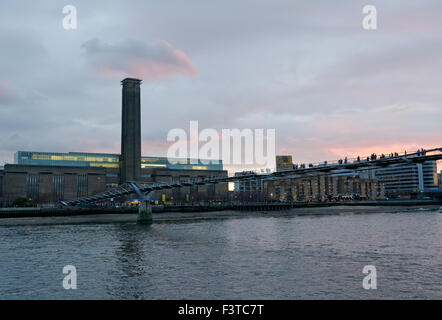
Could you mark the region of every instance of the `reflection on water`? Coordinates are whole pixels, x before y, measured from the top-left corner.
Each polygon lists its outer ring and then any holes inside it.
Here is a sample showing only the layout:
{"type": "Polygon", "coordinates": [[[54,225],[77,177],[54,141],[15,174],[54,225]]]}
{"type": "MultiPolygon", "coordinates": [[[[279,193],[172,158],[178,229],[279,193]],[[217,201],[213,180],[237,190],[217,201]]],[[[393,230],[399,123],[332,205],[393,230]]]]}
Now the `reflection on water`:
{"type": "Polygon", "coordinates": [[[184,299],[297,299],[354,298],[358,299],[425,298],[441,299],[440,280],[441,225],[438,211],[363,214],[348,213],[318,217],[314,215],[302,216],[231,219],[140,225],[133,223],[41,225],[0,226],[0,298],[49,299],[184,299]],[[62,268],[70,263],[77,268],[77,290],[64,290],[62,286],[62,268]],[[378,290],[362,289],[363,267],[367,264],[376,265],[378,290]]]}

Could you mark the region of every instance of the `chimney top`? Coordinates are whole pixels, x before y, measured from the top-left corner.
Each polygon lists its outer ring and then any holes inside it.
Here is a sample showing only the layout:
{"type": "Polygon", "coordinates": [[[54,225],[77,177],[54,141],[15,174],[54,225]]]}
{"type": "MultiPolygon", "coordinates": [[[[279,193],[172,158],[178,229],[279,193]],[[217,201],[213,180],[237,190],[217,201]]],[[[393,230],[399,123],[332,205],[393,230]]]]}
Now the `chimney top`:
{"type": "Polygon", "coordinates": [[[143,81],[142,80],[134,78],[126,78],[122,80],[121,83],[121,84],[130,83],[135,83],[139,84],[143,81]]]}

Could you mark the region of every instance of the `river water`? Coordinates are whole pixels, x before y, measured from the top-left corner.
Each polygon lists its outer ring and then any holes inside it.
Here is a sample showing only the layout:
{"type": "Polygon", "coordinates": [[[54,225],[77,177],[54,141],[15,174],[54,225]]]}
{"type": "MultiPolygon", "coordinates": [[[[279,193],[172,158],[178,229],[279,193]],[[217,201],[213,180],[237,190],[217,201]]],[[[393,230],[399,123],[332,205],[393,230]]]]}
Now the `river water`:
{"type": "Polygon", "coordinates": [[[340,215],[316,216],[252,217],[161,223],[145,226],[131,222],[64,224],[24,224],[0,225],[0,299],[441,299],[441,215],[438,210],[407,211],[394,213],[382,212],[365,215],[350,211],[340,215]],[[65,275],[62,270],[65,265],[74,265],[77,273],[77,290],[65,290],[62,285],[65,275]],[[366,265],[376,266],[377,289],[365,290],[361,284],[365,275],[361,272],[366,265]]]}

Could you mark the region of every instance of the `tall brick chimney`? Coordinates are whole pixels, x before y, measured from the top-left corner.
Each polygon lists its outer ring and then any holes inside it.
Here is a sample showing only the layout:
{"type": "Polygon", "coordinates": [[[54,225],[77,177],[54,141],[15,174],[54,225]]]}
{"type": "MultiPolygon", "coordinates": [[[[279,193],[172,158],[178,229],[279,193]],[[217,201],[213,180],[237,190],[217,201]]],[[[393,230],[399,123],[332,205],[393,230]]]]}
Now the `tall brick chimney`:
{"type": "Polygon", "coordinates": [[[129,181],[139,181],[141,172],[141,132],[140,97],[140,88],[141,80],[132,78],[127,78],[122,81],[122,118],[120,172],[120,182],[123,183],[129,181]]]}

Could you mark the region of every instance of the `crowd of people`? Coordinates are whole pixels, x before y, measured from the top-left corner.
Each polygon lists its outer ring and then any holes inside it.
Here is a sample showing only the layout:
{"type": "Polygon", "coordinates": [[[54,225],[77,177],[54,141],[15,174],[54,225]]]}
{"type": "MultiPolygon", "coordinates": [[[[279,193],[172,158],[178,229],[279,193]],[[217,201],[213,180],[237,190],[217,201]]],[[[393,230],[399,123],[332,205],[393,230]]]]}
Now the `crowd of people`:
{"type": "MultiPolygon", "coordinates": [[[[397,152],[391,152],[390,154],[386,155],[382,153],[379,157],[376,153],[372,153],[371,155],[366,157],[366,161],[368,162],[386,158],[393,158],[401,156],[407,156],[407,150],[406,152],[405,150],[403,155],[401,155],[397,152]]],[[[422,148],[416,151],[415,155],[420,156],[425,156],[426,154],[426,150],[422,148]]],[[[294,164],[294,169],[300,169],[306,168],[306,164],[294,164]]],[[[338,164],[347,164],[349,160],[346,156],[344,159],[340,159],[338,160],[338,164]]],[[[354,162],[361,162],[361,156],[360,158],[359,154],[354,162]]],[[[309,162],[308,167],[311,168],[315,165],[309,162]]],[[[328,161],[324,161],[323,165],[327,165],[328,161]]]]}
{"type": "MultiPolygon", "coordinates": [[[[388,156],[383,153],[379,156],[379,159],[389,158],[393,158],[398,157],[400,156],[398,152],[391,152],[388,156]]],[[[366,157],[366,161],[375,161],[378,159],[378,155],[376,153],[372,153],[371,155],[366,157]]],[[[422,148],[423,149],[417,150],[415,154],[419,156],[425,156],[426,152],[426,150],[422,148]]],[[[337,161],[340,164],[349,162],[346,156],[344,160],[341,159],[337,161]]],[[[361,160],[360,156],[358,155],[356,159],[356,162],[360,162],[361,160]]],[[[407,156],[407,151],[404,151],[404,156],[407,156]]]]}

